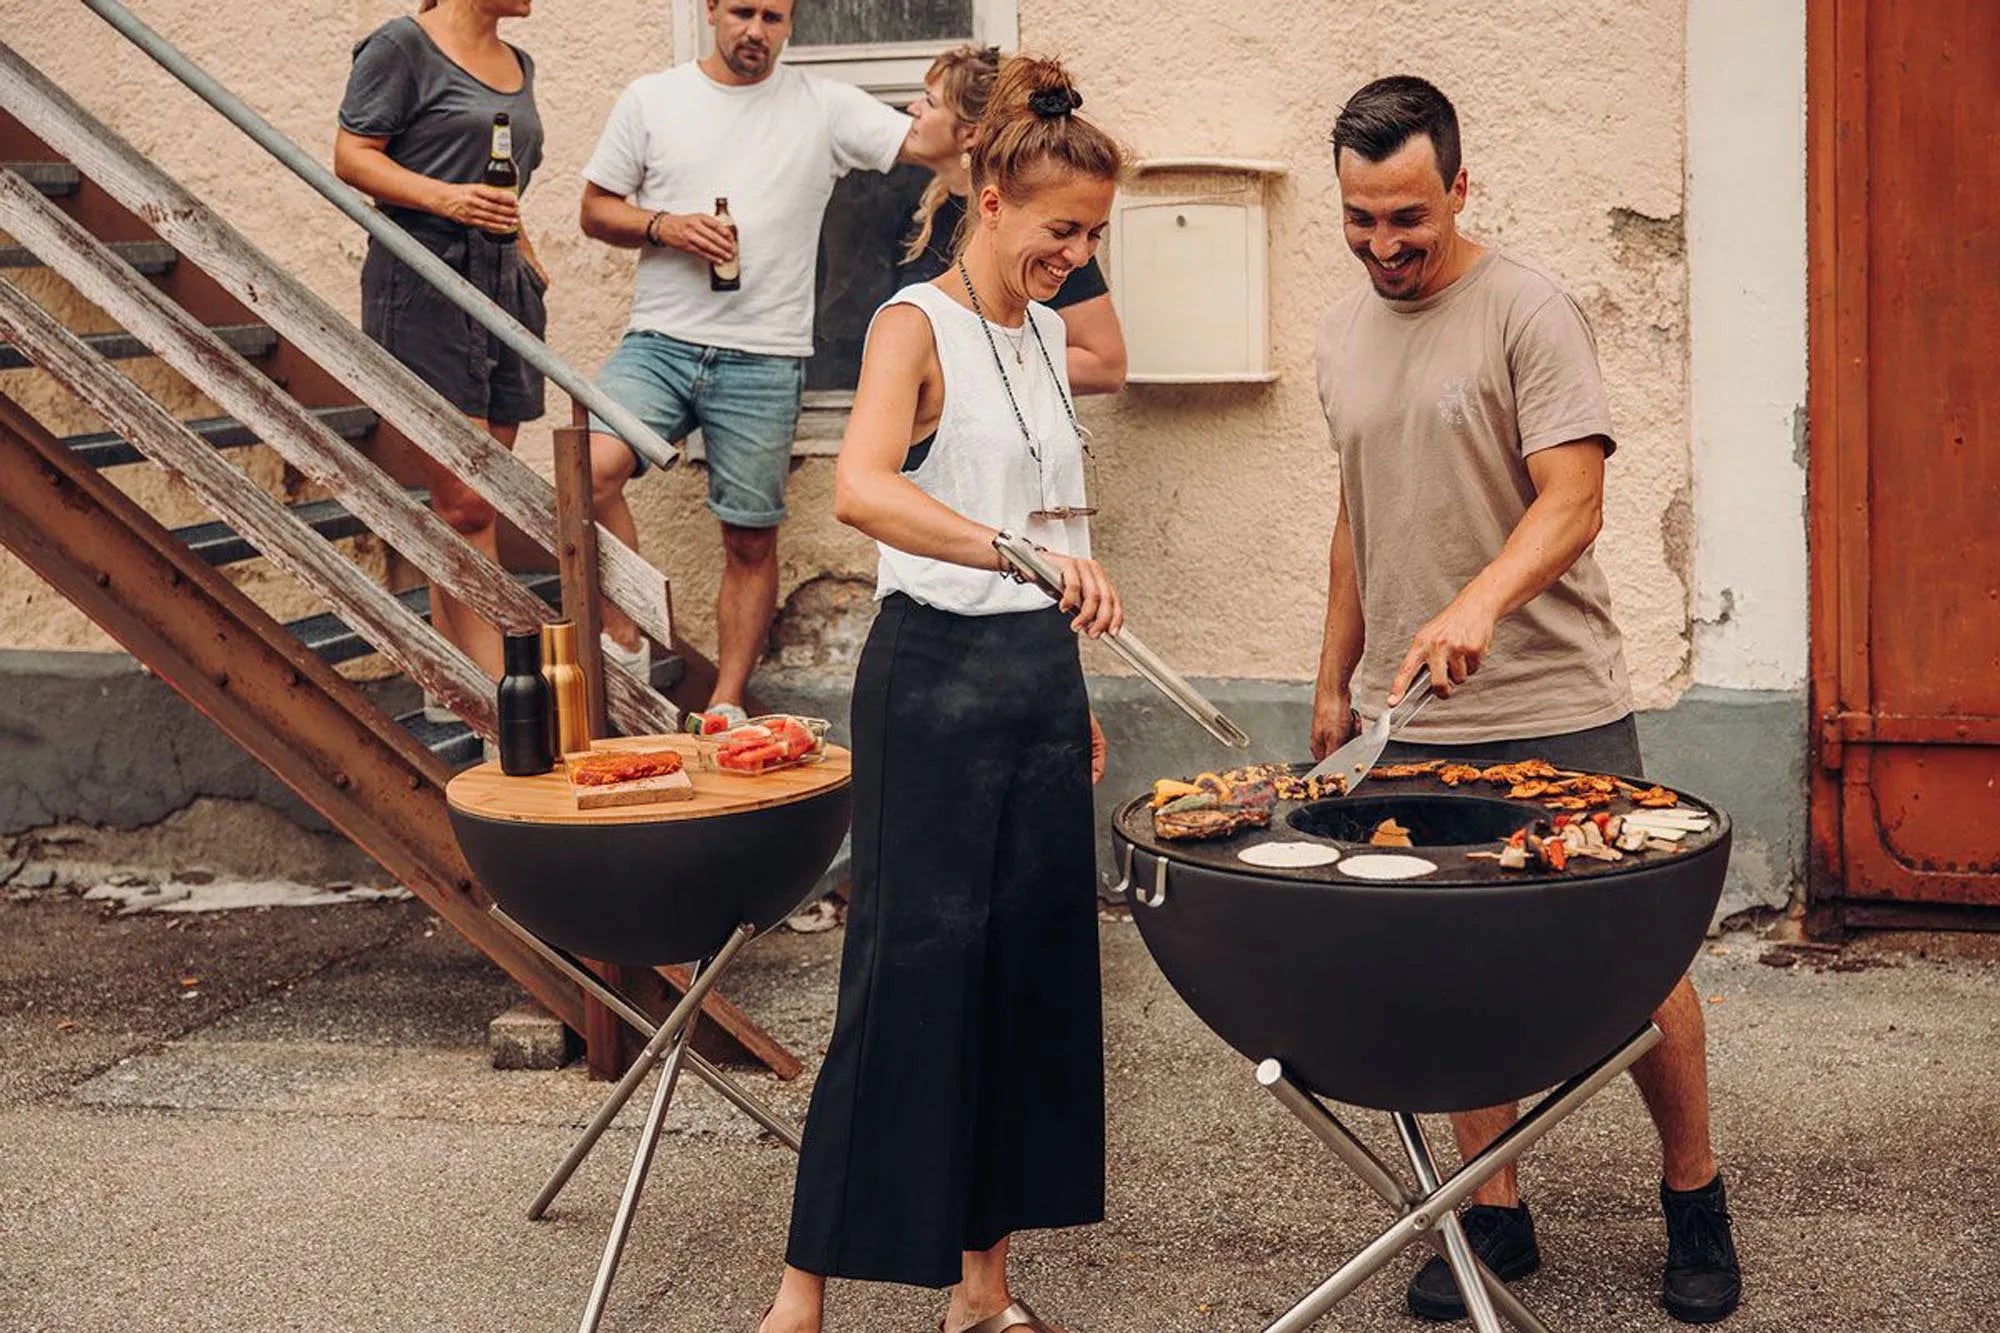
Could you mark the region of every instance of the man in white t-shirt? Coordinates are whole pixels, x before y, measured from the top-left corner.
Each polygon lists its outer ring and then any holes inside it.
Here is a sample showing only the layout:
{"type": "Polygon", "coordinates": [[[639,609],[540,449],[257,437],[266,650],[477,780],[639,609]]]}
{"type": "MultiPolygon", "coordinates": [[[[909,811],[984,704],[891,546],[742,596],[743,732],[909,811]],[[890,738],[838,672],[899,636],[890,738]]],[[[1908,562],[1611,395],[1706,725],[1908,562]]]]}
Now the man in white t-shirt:
{"type": "MultiPolygon", "coordinates": [[[[709,478],[708,506],[721,523],[725,561],[718,598],[718,675],[709,710],[740,715],[745,689],[775,613],[777,584],[776,529],[785,517],[784,495],[812,332],[817,245],[823,214],[836,180],[855,168],[883,171],[912,160],[912,119],[850,85],[816,77],[777,62],[791,29],[795,0],[707,0],[715,47],[709,55],[635,80],[621,95],[586,168],[580,225],[587,236],[640,252],[629,329],[599,376],[599,385],[667,440],[703,430],[709,478]],[[712,279],[714,265],[736,266],[740,288],[721,291],[712,279]],[[726,198],[733,228],[713,211],[726,198]]],[[[636,549],[636,527],[622,490],[646,465],[603,421],[592,418],[591,456],[598,519],[636,549]]],[[[605,603],[606,646],[643,672],[648,650],[634,623],[605,603]]]]}

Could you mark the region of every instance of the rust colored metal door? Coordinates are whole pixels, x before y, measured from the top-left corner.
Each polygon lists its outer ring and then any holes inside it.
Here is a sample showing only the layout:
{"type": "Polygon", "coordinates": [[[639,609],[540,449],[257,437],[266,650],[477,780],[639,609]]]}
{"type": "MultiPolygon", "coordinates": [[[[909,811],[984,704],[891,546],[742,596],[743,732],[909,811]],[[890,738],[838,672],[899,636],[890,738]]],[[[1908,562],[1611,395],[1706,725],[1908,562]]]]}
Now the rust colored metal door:
{"type": "Polygon", "coordinates": [[[2000,834],[2000,253],[2000,29],[1991,0],[1828,0],[1808,6],[1813,602],[1813,688],[1817,733],[1813,811],[1815,900],[1851,922],[1888,922],[1944,907],[1972,920],[2000,921],[2000,834]]]}

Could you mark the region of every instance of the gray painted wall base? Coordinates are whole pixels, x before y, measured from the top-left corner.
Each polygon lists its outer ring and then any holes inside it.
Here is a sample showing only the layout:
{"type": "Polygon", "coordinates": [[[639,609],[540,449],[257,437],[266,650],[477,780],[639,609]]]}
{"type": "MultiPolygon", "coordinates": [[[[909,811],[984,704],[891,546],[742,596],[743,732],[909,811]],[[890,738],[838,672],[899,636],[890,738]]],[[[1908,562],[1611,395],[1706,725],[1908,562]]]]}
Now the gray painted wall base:
{"type": "MultiPolygon", "coordinates": [[[[204,796],[250,799],[274,807],[309,829],[325,829],[322,820],[163,684],[121,654],[0,652],[0,836],[67,819],[130,828],[152,823],[204,796]]],[[[1756,908],[1782,908],[1803,891],[1806,854],[1806,705],[1803,693],[1734,691],[1696,686],[1671,708],[1640,715],[1641,735],[1651,777],[1712,799],[1731,813],[1738,832],[1720,917],[1756,908]]],[[[1260,760],[1305,759],[1311,688],[1304,682],[1201,680],[1195,683],[1253,737],[1250,751],[1233,751],[1218,744],[1141,680],[1099,677],[1090,690],[1110,747],[1108,772],[1096,795],[1100,825],[1107,828],[1111,811],[1159,777],[1260,760]]],[[[757,681],[766,706],[830,718],[835,741],[846,744],[850,677],[845,671],[766,671],[757,681]]],[[[830,888],[847,877],[845,849],[822,885],[830,888]]],[[[1113,883],[1108,831],[1100,867],[1101,888],[1113,883]]]]}

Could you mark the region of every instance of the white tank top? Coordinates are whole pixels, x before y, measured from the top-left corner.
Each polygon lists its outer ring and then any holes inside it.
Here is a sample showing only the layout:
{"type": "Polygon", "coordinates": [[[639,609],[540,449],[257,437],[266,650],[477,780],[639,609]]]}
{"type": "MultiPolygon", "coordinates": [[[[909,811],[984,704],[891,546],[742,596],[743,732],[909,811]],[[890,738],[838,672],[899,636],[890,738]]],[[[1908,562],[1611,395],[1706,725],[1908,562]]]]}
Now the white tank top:
{"type": "MultiPolygon", "coordinates": [[[[1086,557],[1090,554],[1089,519],[1047,520],[1029,518],[1033,510],[1085,504],[1082,448],[1063,401],[1068,392],[1065,329],[1059,314],[1033,302],[1026,309],[1033,328],[982,330],[982,318],[926,282],[903,288],[881,308],[907,303],[924,312],[930,322],[944,381],[944,403],[938,427],[926,450],[916,450],[904,473],[924,492],[963,516],[1026,538],[1056,552],[1086,557]],[[1003,373],[1040,454],[1040,478],[1001,379],[1003,373]],[[1025,339],[1017,362],[1012,339],[1017,333],[1025,339]],[[1048,353],[1046,362],[1035,341],[1037,329],[1048,353]]],[[[1041,610],[1053,604],[1046,593],[1000,574],[918,556],[879,543],[877,599],[898,591],[925,605],[958,614],[984,615],[1041,610]]]]}

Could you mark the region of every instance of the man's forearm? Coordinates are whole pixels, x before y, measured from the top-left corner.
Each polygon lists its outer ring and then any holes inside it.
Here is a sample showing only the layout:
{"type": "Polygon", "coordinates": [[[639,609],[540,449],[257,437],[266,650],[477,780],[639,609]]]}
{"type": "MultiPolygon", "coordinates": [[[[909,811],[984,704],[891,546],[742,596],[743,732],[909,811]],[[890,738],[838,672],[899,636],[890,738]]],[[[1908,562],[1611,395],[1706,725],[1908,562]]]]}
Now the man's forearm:
{"type": "Polygon", "coordinates": [[[581,228],[585,235],[612,246],[639,249],[650,245],[646,231],[656,215],[618,198],[600,197],[586,200],[581,213],[581,228]]]}
{"type": "Polygon", "coordinates": [[[1350,529],[1343,514],[1336,527],[1329,551],[1328,602],[1316,689],[1319,694],[1346,694],[1365,645],[1365,622],[1363,618],[1350,529]]]}
{"type": "Polygon", "coordinates": [[[1591,546],[1602,526],[1601,496],[1597,493],[1573,495],[1546,490],[1535,499],[1509,537],[1500,554],[1468,584],[1458,597],[1483,608],[1496,622],[1553,586],[1591,546]]]}

